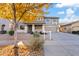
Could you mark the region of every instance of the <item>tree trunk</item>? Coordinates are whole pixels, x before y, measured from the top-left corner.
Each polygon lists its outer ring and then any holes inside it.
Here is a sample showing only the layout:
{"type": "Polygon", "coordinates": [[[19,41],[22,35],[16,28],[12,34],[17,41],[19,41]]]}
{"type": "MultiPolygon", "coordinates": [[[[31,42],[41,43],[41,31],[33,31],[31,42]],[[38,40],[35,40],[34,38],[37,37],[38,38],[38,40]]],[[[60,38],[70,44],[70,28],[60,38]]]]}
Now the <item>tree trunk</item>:
{"type": "Polygon", "coordinates": [[[14,52],[15,56],[18,56],[18,44],[17,46],[18,41],[17,34],[17,30],[18,24],[16,23],[15,22],[13,30],[15,31],[14,36],[15,43],[13,44],[15,45],[14,48],[14,52]]]}
{"type": "Polygon", "coordinates": [[[17,24],[18,26],[16,19],[16,10],[15,3],[12,3],[13,15],[14,17],[13,22],[13,26],[12,30],[16,31],[14,32],[14,36],[15,41],[14,45],[15,45],[14,48],[14,52],[15,56],[18,56],[18,52],[17,39],[17,24]]]}
{"type": "Polygon", "coordinates": [[[14,36],[13,34],[14,38],[14,52],[15,56],[18,56],[18,46],[17,45],[18,41],[17,34],[17,30],[18,24],[16,23],[12,23],[11,26],[10,30],[14,31],[14,36]]]}

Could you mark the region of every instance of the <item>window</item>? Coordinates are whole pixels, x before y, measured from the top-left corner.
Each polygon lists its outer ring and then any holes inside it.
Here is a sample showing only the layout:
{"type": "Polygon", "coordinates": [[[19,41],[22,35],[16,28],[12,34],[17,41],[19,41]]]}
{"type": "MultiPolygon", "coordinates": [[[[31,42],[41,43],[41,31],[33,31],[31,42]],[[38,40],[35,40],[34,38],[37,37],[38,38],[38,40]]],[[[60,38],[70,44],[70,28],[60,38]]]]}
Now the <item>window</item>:
{"type": "Polygon", "coordinates": [[[52,22],[57,22],[56,18],[55,20],[54,18],[52,22]]]}
{"type": "Polygon", "coordinates": [[[58,20],[54,19],[52,20],[52,24],[57,25],[57,21],[58,20]]]}
{"type": "Polygon", "coordinates": [[[42,25],[35,25],[35,29],[42,29],[42,25]]]}
{"type": "Polygon", "coordinates": [[[45,22],[47,24],[49,24],[49,19],[46,19],[45,22]]]}
{"type": "Polygon", "coordinates": [[[20,29],[23,30],[25,29],[25,26],[24,25],[20,25],[20,29]]]}

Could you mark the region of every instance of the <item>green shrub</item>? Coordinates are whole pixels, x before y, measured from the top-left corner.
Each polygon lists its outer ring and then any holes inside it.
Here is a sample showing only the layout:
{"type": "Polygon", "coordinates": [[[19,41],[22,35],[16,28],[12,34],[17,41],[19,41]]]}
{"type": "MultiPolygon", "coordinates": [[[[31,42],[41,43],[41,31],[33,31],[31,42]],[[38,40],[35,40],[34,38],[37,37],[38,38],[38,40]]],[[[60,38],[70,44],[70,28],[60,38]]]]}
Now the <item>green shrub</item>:
{"type": "Polygon", "coordinates": [[[10,34],[8,35],[12,35],[10,36],[14,35],[14,31],[12,30],[11,29],[8,33],[10,34]]]}

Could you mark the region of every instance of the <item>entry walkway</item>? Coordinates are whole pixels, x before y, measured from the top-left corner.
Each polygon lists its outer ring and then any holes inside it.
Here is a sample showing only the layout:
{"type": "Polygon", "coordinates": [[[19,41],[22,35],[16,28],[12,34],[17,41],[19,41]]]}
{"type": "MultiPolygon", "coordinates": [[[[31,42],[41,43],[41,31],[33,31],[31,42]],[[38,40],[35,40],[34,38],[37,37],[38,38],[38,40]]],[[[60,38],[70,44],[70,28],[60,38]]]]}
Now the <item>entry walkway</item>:
{"type": "Polygon", "coordinates": [[[79,56],[79,36],[77,35],[70,34],[66,33],[52,33],[52,39],[54,40],[45,40],[44,48],[44,52],[45,56],[79,56]]]}

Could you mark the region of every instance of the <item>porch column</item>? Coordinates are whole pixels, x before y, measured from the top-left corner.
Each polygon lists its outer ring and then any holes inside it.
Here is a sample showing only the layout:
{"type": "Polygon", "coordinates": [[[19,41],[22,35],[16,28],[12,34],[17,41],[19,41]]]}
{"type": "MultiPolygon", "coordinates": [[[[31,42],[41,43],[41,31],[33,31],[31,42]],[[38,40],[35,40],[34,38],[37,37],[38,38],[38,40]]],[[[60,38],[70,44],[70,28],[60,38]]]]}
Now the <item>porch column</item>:
{"type": "Polygon", "coordinates": [[[32,28],[32,32],[35,32],[35,25],[33,23],[32,28]]]}
{"type": "Polygon", "coordinates": [[[42,32],[45,32],[45,27],[43,23],[42,28],[42,32]]]}
{"type": "Polygon", "coordinates": [[[25,31],[27,34],[28,30],[27,25],[25,25],[25,31]]]}
{"type": "Polygon", "coordinates": [[[9,30],[12,30],[13,28],[13,24],[11,23],[9,23],[9,30]]]}

